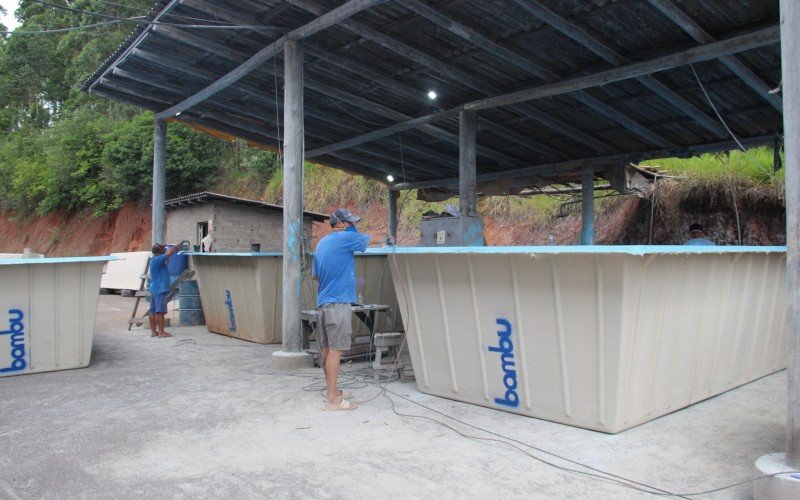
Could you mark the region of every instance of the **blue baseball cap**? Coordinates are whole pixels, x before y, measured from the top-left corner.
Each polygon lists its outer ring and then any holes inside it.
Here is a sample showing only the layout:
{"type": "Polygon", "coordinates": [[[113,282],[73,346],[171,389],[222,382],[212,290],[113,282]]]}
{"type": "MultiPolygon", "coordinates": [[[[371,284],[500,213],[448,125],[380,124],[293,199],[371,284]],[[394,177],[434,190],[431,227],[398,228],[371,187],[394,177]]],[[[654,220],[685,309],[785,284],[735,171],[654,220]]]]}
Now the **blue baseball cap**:
{"type": "Polygon", "coordinates": [[[353,215],[348,209],[344,208],[340,208],[335,210],[331,216],[329,221],[332,226],[339,222],[346,222],[355,223],[361,220],[361,217],[353,215]]]}

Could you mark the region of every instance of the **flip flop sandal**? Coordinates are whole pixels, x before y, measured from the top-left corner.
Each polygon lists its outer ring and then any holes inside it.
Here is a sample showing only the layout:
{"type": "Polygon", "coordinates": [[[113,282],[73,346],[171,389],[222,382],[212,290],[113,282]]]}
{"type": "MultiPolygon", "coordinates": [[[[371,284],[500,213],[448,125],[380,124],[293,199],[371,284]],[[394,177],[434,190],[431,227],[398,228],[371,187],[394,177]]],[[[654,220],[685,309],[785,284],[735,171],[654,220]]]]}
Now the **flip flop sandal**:
{"type": "MultiPolygon", "coordinates": [[[[352,399],[355,397],[354,396],[351,392],[343,390],[341,395],[339,396],[343,399],[352,399]]],[[[325,394],[323,390],[322,396],[325,398],[325,394]]]]}
{"type": "Polygon", "coordinates": [[[329,405],[324,405],[322,409],[324,411],[342,411],[353,410],[359,407],[355,404],[343,398],[339,404],[329,405]]]}

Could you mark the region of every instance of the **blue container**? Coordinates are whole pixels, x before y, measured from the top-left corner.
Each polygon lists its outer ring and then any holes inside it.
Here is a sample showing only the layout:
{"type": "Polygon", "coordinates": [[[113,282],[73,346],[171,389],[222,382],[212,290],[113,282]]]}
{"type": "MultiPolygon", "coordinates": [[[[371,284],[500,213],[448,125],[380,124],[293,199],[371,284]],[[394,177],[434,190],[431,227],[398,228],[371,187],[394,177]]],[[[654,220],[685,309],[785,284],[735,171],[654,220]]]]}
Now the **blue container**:
{"type": "MultiPolygon", "coordinates": [[[[167,267],[168,269],[168,273],[172,276],[179,276],[182,272],[188,268],[188,257],[181,253],[177,253],[170,256],[167,267]]],[[[170,245],[168,248],[172,246],[170,245]]]]}
{"type": "Polygon", "coordinates": [[[197,281],[193,280],[184,281],[179,284],[179,321],[181,325],[205,325],[205,321],[199,289],[197,281]]]}

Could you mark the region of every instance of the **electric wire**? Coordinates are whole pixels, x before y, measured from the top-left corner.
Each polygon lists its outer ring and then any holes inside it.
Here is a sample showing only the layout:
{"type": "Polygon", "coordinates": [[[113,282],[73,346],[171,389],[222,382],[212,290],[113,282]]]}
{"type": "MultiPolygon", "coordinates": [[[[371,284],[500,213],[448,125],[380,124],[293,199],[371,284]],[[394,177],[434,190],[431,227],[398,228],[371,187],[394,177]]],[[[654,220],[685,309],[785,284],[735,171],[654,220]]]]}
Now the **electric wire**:
{"type": "MultiPolygon", "coordinates": [[[[168,17],[197,21],[222,24],[230,24],[225,21],[221,21],[209,19],[176,14],[170,12],[164,14],[164,17],[168,17]]],[[[151,11],[150,9],[127,5],[107,0],[103,0],[104,4],[141,12],[148,15],[151,11]]]]}
{"type": "MultiPolygon", "coordinates": [[[[144,16],[122,17],[53,4],[39,0],[32,1],[51,8],[109,19],[108,21],[68,27],[38,30],[0,30],[0,34],[38,35],[43,34],[62,33],[86,29],[90,29],[110,25],[130,22],[138,25],[157,26],[169,26],[184,29],[234,29],[260,31],[276,31],[282,33],[289,33],[289,29],[276,26],[256,25],[212,24],[186,24],[170,23],[159,21],[147,21],[144,16]]],[[[217,21],[203,20],[208,22],[217,23],[217,21]]]]}
{"type": "Polygon", "coordinates": [[[693,64],[689,64],[693,74],[708,102],[711,107],[720,121],[742,151],[769,179],[774,179],[774,175],[758,161],[750,155],[749,150],[743,145],[739,139],[730,128],[727,123],[721,115],[702,82],[699,77],[699,76],[694,67],[693,64]]]}

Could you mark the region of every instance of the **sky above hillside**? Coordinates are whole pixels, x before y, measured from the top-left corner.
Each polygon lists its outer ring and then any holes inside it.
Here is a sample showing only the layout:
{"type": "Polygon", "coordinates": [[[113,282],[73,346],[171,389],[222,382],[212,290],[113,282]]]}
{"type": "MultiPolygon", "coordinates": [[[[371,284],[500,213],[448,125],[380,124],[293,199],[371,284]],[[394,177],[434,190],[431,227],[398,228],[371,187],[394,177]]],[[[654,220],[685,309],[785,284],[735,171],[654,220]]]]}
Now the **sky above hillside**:
{"type": "Polygon", "coordinates": [[[7,14],[1,18],[0,17],[0,22],[10,29],[14,29],[18,24],[16,20],[13,15],[18,6],[18,0],[0,0],[0,4],[7,10],[7,14]]]}

